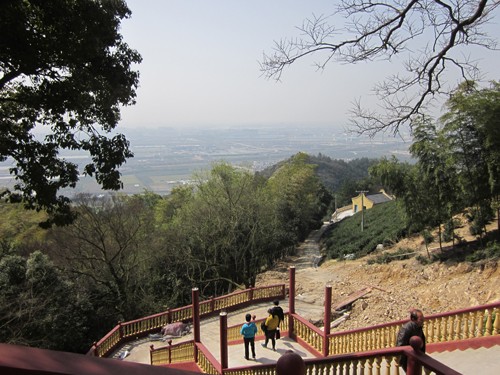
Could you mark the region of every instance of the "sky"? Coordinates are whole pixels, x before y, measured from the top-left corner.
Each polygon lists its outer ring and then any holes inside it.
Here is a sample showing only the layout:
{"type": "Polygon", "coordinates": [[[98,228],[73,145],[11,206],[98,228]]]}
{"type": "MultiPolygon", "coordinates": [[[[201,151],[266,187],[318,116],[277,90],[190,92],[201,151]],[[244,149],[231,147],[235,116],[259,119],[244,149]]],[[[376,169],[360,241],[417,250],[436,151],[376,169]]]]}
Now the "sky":
{"type": "MultiPolygon", "coordinates": [[[[348,112],[354,100],[361,99],[363,103],[376,105],[371,89],[375,84],[394,71],[396,62],[376,62],[353,65],[329,64],[325,70],[317,71],[314,65],[320,56],[299,60],[284,71],[281,81],[267,80],[261,75],[259,63],[264,52],[271,53],[276,39],[301,36],[297,26],[301,26],[305,17],[333,14],[336,1],[318,0],[128,0],[127,3],[132,12],[132,18],[123,20],[121,32],[125,41],[142,55],[144,61],[136,68],[141,72],[136,106],[123,108],[120,126],[126,128],[249,126],[324,125],[341,127],[348,124],[348,112]]],[[[486,79],[500,79],[496,73],[500,52],[480,52],[484,57],[483,67],[486,79]]],[[[490,27],[495,35],[500,35],[500,27],[496,24],[490,27]]]]}

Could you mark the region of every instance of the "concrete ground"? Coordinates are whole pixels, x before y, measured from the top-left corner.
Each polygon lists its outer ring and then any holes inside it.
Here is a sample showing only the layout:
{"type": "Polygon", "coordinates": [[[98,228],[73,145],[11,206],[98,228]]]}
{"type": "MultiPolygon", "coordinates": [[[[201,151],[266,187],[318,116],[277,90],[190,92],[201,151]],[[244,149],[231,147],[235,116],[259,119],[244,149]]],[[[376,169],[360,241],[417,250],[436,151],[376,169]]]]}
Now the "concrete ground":
{"type": "MultiPolygon", "coordinates": [[[[263,340],[255,342],[256,360],[247,361],[244,357],[244,345],[242,344],[229,346],[228,350],[229,356],[229,368],[252,365],[275,363],[279,358],[283,354],[288,350],[292,350],[304,358],[314,358],[314,355],[309,352],[297,343],[286,336],[281,339],[276,341],[276,353],[271,348],[270,342],[267,348],[262,347],[263,340]]],[[[147,337],[132,341],[122,346],[111,355],[110,358],[117,358],[127,350],[130,354],[123,360],[139,363],[150,364],[150,344],[157,348],[168,345],[166,342],[158,341],[152,341],[147,337]]],[[[200,337],[201,341],[210,351],[215,358],[220,362],[220,333],[219,314],[208,318],[202,319],[200,323],[200,337]]],[[[249,313],[256,316],[259,319],[267,317],[267,310],[273,306],[272,303],[261,303],[228,313],[227,323],[228,327],[245,323],[245,314],[249,313]]],[[[299,301],[296,301],[295,309],[298,314],[305,316],[314,311],[314,313],[321,313],[323,308],[299,301]]],[[[193,332],[181,338],[172,339],[172,343],[175,344],[191,340],[193,339],[193,332]]],[[[285,312],[288,312],[288,298],[279,302],[285,312]]]]}

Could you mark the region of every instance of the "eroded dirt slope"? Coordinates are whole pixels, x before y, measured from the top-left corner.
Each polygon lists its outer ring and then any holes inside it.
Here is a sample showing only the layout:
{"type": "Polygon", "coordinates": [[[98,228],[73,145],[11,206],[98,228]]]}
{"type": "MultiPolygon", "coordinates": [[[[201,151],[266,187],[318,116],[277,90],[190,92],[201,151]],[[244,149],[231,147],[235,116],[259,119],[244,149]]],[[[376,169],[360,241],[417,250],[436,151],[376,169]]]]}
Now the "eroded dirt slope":
{"type": "MultiPolygon", "coordinates": [[[[291,257],[278,264],[275,269],[259,275],[256,286],[284,283],[288,286],[289,273],[288,268],[300,259],[296,274],[296,288],[297,298],[305,302],[316,305],[324,305],[325,285],[331,285],[334,303],[367,286],[367,284],[387,290],[385,291],[375,288],[367,295],[353,303],[350,318],[331,332],[336,332],[369,326],[409,318],[409,309],[418,308],[428,315],[500,301],[500,262],[490,262],[479,265],[473,265],[467,262],[460,263],[446,262],[423,266],[415,258],[395,261],[388,264],[367,265],[366,258],[347,262],[328,261],[317,268],[312,267],[313,258],[319,253],[315,240],[304,242],[299,251],[297,257],[291,257]],[[310,267],[304,266],[304,258],[310,259],[310,267]]],[[[425,255],[426,251],[419,238],[415,237],[394,246],[391,251],[399,247],[410,247],[425,255]]],[[[323,316],[308,316],[309,320],[319,326],[323,325],[323,316]]]]}

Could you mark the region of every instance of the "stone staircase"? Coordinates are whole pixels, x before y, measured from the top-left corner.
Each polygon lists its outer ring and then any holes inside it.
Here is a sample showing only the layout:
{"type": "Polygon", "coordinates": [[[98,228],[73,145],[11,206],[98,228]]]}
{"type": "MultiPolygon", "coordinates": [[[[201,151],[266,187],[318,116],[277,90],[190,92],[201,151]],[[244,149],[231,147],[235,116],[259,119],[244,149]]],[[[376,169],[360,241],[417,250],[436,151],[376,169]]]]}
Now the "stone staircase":
{"type": "Polygon", "coordinates": [[[471,348],[461,351],[457,349],[457,350],[451,352],[447,351],[440,353],[434,353],[430,354],[431,357],[443,363],[457,371],[465,375],[489,375],[500,374],[500,346],[494,346],[490,348],[481,348],[475,349],[471,348]]]}

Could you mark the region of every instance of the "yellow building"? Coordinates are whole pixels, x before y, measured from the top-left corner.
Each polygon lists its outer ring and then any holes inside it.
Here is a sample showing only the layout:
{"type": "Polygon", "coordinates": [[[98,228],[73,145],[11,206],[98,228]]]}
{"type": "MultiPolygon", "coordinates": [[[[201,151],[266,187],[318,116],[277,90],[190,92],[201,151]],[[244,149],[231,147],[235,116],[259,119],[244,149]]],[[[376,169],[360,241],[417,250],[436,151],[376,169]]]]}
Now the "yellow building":
{"type": "Polygon", "coordinates": [[[396,198],[386,193],[384,189],[381,189],[379,193],[375,194],[367,195],[366,196],[362,193],[356,197],[352,198],[352,211],[355,213],[361,210],[362,204],[365,209],[369,209],[376,205],[391,201],[396,198]]]}

